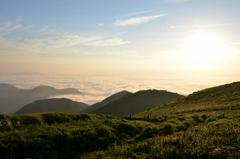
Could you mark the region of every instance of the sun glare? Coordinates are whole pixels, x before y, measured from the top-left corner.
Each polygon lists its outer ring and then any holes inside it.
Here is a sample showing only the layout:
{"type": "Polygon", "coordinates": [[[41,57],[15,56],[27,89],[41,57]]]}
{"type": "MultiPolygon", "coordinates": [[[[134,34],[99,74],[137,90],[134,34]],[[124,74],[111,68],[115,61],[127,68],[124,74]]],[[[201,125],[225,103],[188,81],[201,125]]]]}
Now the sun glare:
{"type": "Polygon", "coordinates": [[[188,45],[186,45],[186,58],[191,67],[197,67],[201,68],[212,67],[221,61],[222,56],[225,52],[225,48],[219,44],[216,38],[208,36],[201,36],[191,39],[188,45]]]}

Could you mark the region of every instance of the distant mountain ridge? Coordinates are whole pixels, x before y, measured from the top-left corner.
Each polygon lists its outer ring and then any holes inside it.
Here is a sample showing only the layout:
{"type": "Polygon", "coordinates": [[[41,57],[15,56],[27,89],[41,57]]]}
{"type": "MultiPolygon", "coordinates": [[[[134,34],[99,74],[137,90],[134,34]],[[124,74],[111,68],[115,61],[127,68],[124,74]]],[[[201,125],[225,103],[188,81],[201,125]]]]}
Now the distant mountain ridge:
{"type": "Polygon", "coordinates": [[[12,85],[3,83],[0,83],[0,113],[5,114],[13,114],[24,106],[35,101],[35,100],[44,99],[54,96],[60,95],[75,94],[83,94],[76,89],[72,88],[61,89],[57,89],[53,87],[44,85],[36,87],[32,89],[20,89],[12,85]]]}
{"type": "Polygon", "coordinates": [[[79,102],[76,102],[69,99],[64,98],[56,99],[52,99],[36,100],[36,101],[23,107],[14,114],[27,114],[38,113],[53,112],[72,113],[77,113],[89,107],[87,104],[79,102]]]}
{"type": "Polygon", "coordinates": [[[94,110],[89,113],[96,113],[112,115],[117,116],[121,116],[125,115],[134,114],[144,111],[148,110],[148,109],[152,108],[171,102],[180,98],[184,97],[183,95],[179,95],[179,94],[166,91],[162,90],[161,91],[157,90],[146,90],[144,91],[140,91],[133,94],[128,94],[124,96],[121,97],[121,98],[109,103],[104,106],[94,110]]]}
{"type": "Polygon", "coordinates": [[[90,113],[90,112],[103,106],[120,98],[123,96],[128,95],[126,94],[131,94],[133,93],[124,90],[124,91],[119,92],[108,97],[101,102],[96,103],[90,106],[86,109],[81,112],[82,113],[87,112],[85,113],[90,113]]]}

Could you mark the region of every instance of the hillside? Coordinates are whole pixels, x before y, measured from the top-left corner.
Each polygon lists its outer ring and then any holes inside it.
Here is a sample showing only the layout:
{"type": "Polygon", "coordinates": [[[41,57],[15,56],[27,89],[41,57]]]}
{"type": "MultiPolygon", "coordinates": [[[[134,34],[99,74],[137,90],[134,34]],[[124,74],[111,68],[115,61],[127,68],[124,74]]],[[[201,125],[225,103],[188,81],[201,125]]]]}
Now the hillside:
{"type": "MultiPolygon", "coordinates": [[[[240,130],[240,107],[239,82],[233,83],[211,88],[196,92],[190,95],[135,115],[130,118],[129,115],[120,117],[98,114],[60,113],[42,113],[22,115],[8,115],[0,114],[0,158],[58,158],[56,159],[66,158],[70,159],[109,158],[162,159],[170,158],[189,159],[204,159],[208,158],[215,159],[237,159],[240,155],[240,138],[239,134],[240,130]],[[225,92],[229,92],[228,96],[225,92]],[[231,104],[231,109],[228,105],[231,104]]],[[[125,96],[117,100],[122,100],[136,93],[125,96]]],[[[137,93],[143,93],[143,91],[137,93]]]]}
{"type": "Polygon", "coordinates": [[[18,89],[18,88],[12,85],[3,83],[0,83],[0,94],[3,94],[5,92],[11,92],[19,90],[18,89]]]}
{"type": "Polygon", "coordinates": [[[79,91],[73,88],[61,89],[55,89],[54,87],[48,86],[39,86],[32,89],[19,89],[16,87],[12,85],[8,84],[0,83],[0,112],[4,114],[13,114],[24,106],[35,101],[35,100],[44,99],[54,96],[58,95],[75,94],[81,94],[79,91]]]}
{"type": "Polygon", "coordinates": [[[166,103],[171,102],[179,98],[182,98],[183,96],[176,93],[166,92],[168,91],[149,90],[145,90],[147,91],[140,91],[133,94],[128,94],[119,99],[112,102],[106,105],[91,112],[92,113],[109,114],[107,115],[121,116],[125,115],[134,114],[147,110],[166,103]]]}
{"type": "Polygon", "coordinates": [[[76,113],[81,111],[89,107],[87,104],[82,103],[73,101],[69,99],[65,99],[64,98],[60,99],[50,99],[38,100],[34,102],[23,107],[14,114],[27,114],[38,113],[53,112],[72,113],[76,113]]]}
{"type": "Polygon", "coordinates": [[[113,102],[113,101],[118,99],[128,94],[133,94],[130,92],[126,91],[123,91],[119,92],[108,97],[101,102],[99,102],[95,104],[92,105],[86,109],[81,112],[82,113],[86,112],[87,113],[88,113],[105,105],[111,102],[113,102]]]}
{"type": "Polygon", "coordinates": [[[207,112],[217,110],[225,110],[230,109],[230,105],[232,110],[233,109],[238,108],[240,107],[240,82],[234,82],[234,83],[222,85],[220,86],[210,88],[195,92],[185,97],[159,107],[141,113],[138,115],[148,115],[157,116],[161,114],[172,114],[177,113],[177,114],[181,113],[192,112],[198,113],[196,112],[202,112],[206,111],[207,112]]]}

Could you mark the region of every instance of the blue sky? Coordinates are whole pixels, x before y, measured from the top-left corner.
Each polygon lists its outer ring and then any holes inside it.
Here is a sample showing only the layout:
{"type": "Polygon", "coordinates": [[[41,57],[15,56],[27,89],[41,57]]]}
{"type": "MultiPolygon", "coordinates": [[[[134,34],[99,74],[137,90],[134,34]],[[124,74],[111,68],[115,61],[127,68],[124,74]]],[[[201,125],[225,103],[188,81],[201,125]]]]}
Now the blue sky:
{"type": "Polygon", "coordinates": [[[151,71],[155,73],[176,71],[185,72],[213,72],[237,74],[240,69],[239,56],[240,46],[240,34],[239,30],[240,26],[240,0],[234,0],[124,0],[120,1],[112,0],[44,0],[38,1],[34,0],[0,0],[0,73],[28,71],[33,72],[67,74],[111,74],[116,73],[123,74],[137,72],[142,73],[151,71]]]}

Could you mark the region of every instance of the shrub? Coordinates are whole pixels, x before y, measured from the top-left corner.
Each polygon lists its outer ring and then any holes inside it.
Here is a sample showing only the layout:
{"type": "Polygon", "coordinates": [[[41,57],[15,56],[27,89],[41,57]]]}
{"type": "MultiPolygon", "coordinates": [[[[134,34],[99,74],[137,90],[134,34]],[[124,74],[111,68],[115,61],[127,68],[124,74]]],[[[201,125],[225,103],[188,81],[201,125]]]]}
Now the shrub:
{"type": "Polygon", "coordinates": [[[176,125],[171,123],[166,123],[168,124],[165,124],[163,128],[163,132],[166,134],[171,134],[175,131],[177,130],[176,125]]]}
{"type": "Polygon", "coordinates": [[[3,114],[0,114],[0,119],[5,119],[7,116],[3,114]]]}
{"type": "Polygon", "coordinates": [[[188,121],[184,122],[183,124],[187,130],[191,125],[192,124],[188,121]]]}
{"type": "Polygon", "coordinates": [[[135,136],[138,131],[136,127],[135,126],[128,123],[119,123],[119,125],[114,127],[116,128],[115,129],[119,131],[120,133],[124,133],[127,134],[132,137],[135,136]]]}
{"type": "Polygon", "coordinates": [[[204,114],[200,117],[205,121],[207,119],[207,115],[205,114],[204,114]]]}
{"type": "Polygon", "coordinates": [[[203,122],[203,120],[197,115],[192,115],[194,116],[190,116],[194,119],[195,122],[200,123],[198,122],[203,122]]]}
{"type": "Polygon", "coordinates": [[[147,127],[142,131],[137,139],[137,140],[141,141],[145,139],[150,138],[160,133],[161,133],[160,130],[161,129],[157,126],[149,126],[147,127]]]}
{"type": "Polygon", "coordinates": [[[182,116],[180,116],[179,118],[178,116],[178,120],[182,121],[186,119],[182,116]]]}
{"type": "Polygon", "coordinates": [[[61,113],[45,113],[43,114],[42,114],[44,121],[49,124],[54,124],[55,122],[60,123],[72,121],[71,120],[70,116],[69,118],[67,114],[61,113]]]}
{"type": "Polygon", "coordinates": [[[103,121],[103,124],[110,126],[114,125],[114,121],[109,119],[107,119],[103,121]]]}
{"type": "Polygon", "coordinates": [[[150,121],[155,122],[162,122],[162,118],[160,117],[155,117],[150,121]]]}
{"type": "MultiPolygon", "coordinates": [[[[72,120],[81,120],[85,121],[90,119],[90,116],[87,114],[75,114],[72,116],[72,120]]],[[[70,115],[72,114],[67,114],[70,115]]]]}
{"type": "MultiPolygon", "coordinates": [[[[28,125],[35,124],[41,125],[42,121],[40,117],[35,116],[31,115],[21,115],[20,118],[20,123],[24,125],[28,125]]],[[[19,119],[15,118],[14,121],[18,120],[19,119]]]]}
{"type": "Polygon", "coordinates": [[[187,130],[185,126],[183,125],[179,125],[177,126],[176,127],[177,131],[186,130],[187,130]]]}
{"type": "Polygon", "coordinates": [[[98,135],[100,141],[99,141],[100,143],[98,144],[101,144],[101,148],[102,148],[106,149],[108,145],[115,142],[113,141],[118,141],[118,139],[115,134],[116,133],[117,133],[114,129],[105,125],[101,125],[96,131],[98,135]]]}

